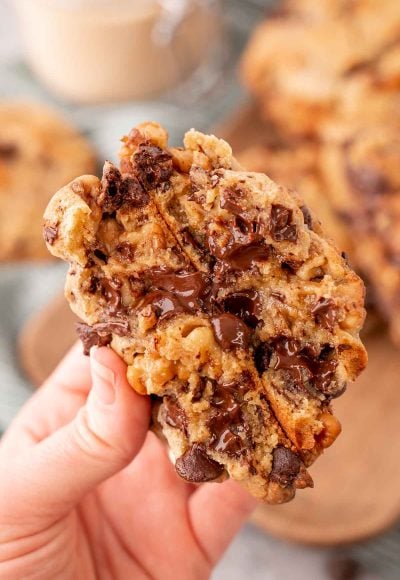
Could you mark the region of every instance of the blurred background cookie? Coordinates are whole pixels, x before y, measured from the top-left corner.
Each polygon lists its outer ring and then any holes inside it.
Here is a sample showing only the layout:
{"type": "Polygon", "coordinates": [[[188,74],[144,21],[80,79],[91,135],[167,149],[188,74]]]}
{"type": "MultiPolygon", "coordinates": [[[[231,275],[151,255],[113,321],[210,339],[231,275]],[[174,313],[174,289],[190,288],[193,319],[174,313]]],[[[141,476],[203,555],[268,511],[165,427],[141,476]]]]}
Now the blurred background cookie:
{"type": "Polygon", "coordinates": [[[83,173],[93,173],[96,167],[94,152],[88,141],[60,116],[45,105],[21,102],[2,101],[0,105],[0,261],[49,258],[42,236],[41,228],[43,212],[52,194],[64,183],[83,173]]]}

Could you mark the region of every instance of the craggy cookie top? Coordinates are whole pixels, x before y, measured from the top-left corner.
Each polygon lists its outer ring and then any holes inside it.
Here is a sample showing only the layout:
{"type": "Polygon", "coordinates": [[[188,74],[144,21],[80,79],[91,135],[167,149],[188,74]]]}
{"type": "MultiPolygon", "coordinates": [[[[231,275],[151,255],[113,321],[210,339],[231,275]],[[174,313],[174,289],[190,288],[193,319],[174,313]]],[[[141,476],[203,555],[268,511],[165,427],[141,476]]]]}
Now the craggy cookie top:
{"type": "Polygon", "coordinates": [[[253,35],[243,58],[242,67],[244,81],[259,100],[266,115],[277,123],[283,131],[298,135],[317,135],[325,121],[342,114],[355,114],[361,123],[367,108],[366,100],[396,99],[399,87],[400,13],[397,0],[373,0],[306,2],[299,0],[287,0],[275,16],[262,22],[253,35]]]}
{"type": "Polygon", "coordinates": [[[363,285],[337,250],[324,236],[320,225],[298,195],[279,186],[264,175],[244,171],[236,164],[228,143],[192,130],[185,135],[184,148],[168,147],[166,131],[153,122],[138,126],[123,141],[120,170],[106,162],[102,180],[88,176],[75,180],[55,195],[45,213],[45,234],[50,252],[70,262],[66,293],[72,308],[84,321],[79,330],[85,346],[110,344],[128,363],[127,379],[137,391],[160,397],[156,415],[176,459],[177,473],[192,481],[214,480],[227,474],[246,485],[254,495],[274,504],[291,498],[295,488],[311,484],[305,468],[340,433],[340,425],[332,413],[331,400],[345,391],[347,380],[354,380],[366,363],[366,353],[357,335],[364,320],[363,285]]]}

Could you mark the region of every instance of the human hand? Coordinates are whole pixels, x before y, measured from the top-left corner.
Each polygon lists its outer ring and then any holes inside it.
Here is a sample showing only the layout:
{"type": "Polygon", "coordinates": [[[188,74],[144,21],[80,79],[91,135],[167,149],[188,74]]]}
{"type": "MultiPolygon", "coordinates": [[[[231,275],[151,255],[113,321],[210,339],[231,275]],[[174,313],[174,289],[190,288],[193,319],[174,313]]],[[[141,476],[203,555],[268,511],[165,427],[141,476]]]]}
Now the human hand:
{"type": "Polygon", "coordinates": [[[75,346],[48,380],[23,408],[1,441],[0,452],[0,578],[29,580],[110,578],[114,580],[140,578],[187,580],[208,578],[213,567],[256,503],[236,482],[210,483],[197,487],[180,480],[169,460],[164,446],[148,429],[150,417],[150,400],[135,393],[125,379],[125,365],[111,349],[103,348],[92,351],[90,360],[75,346]]]}

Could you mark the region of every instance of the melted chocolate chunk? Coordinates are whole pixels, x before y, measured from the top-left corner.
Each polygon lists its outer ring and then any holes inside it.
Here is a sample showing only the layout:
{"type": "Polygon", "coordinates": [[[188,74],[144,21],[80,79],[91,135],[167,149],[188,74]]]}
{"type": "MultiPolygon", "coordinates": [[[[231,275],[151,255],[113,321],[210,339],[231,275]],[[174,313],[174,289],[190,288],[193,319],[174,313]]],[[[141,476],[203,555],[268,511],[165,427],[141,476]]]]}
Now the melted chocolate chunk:
{"type": "Polygon", "coordinates": [[[119,336],[126,336],[129,332],[129,326],[128,321],[124,321],[111,321],[94,324],[92,327],[84,323],[76,323],[76,330],[78,335],[82,342],[85,355],[89,355],[90,349],[94,346],[100,347],[102,346],[106,346],[112,341],[112,334],[116,334],[119,336]]]}
{"type": "Polygon", "coordinates": [[[231,294],[222,300],[222,306],[225,312],[228,312],[240,318],[250,327],[255,328],[259,322],[259,318],[261,314],[261,305],[258,292],[254,290],[246,290],[231,294]]]}
{"type": "Polygon", "coordinates": [[[214,480],[221,476],[224,471],[224,467],[208,456],[203,445],[198,443],[195,443],[180,457],[176,461],[175,468],[180,477],[189,482],[199,483],[214,480]]]}
{"type": "Polygon", "coordinates": [[[337,312],[335,308],[335,304],[333,300],[329,298],[320,298],[312,309],[312,313],[317,324],[328,330],[332,331],[334,327],[336,320],[337,316],[337,312]]]}
{"type": "Polygon", "coordinates": [[[148,272],[148,275],[152,285],[157,288],[174,294],[183,307],[189,312],[195,312],[201,309],[201,299],[205,293],[207,282],[207,277],[200,272],[183,272],[177,273],[160,269],[154,269],[148,272]]]}
{"type": "Polygon", "coordinates": [[[328,345],[318,356],[316,348],[311,345],[302,346],[299,342],[294,339],[283,337],[274,341],[270,345],[273,351],[274,357],[272,360],[274,370],[282,369],[287,371],[296,385],[307,388],[307,383],[309,383],[316,389],[324,394],[331,396],[337,390],[338,386],[334,380],[334,376],[338,362],[330,357],[335,350],[328,345]]]}
{"type": "Polygon", "coordinates": [[[216,410],[209,419],[208,425],[211,435],[211,440],[210,447],[219,452],[225,453],[231,456],[239,455],[246,450],[248,442],[247,440],[248,428],[244,420],[241,410],[241,405],[244,399],[244,396],[249,389],[249,378],[243,374],[238,381],[215,385],[213,395],[211,400],[211,404],[216,410]]]}
{"type": "Polygon", "coordinates": [[[305,205],[304,205],[300,207],[300,209],[302,212],[304,220],[304,222],[311,231],[313,228],[313,223],[311,214],[307,206],[305,205]]]}
{"type": "Polygon", "coordinates": [[[298,475],[301,467],[301,461],[297,455],[289,449],[283,446],[277,446],[273,452],[273,458],[272,469],[270,475],[270,480],[284,486],[290,486],[298,475]]]}
{"type": "Polygon", "coordinates": [[[165,397],[164,400],[165,416],[165,420],[167,424],[186,433],[187,429],[187,420],[186,415],[184,411],[177,400],[173,398],[169,397],[165,397]]]}
{"type": "Polygon", "coordinates": [[[19,150],[18,149],[17,145],[14,143],[10,143],[2,142],[4,143],[0,143],[0,158],[4,160],[5,161],[11,161],[15,159],[18,155],[19,150]]]}
{"type": "Polygon", "coordinates": [[[222,348],[226,350],[239,347],[240,348],[247,348],[249,344],[251,335],[251,331],[243,321],[235,315],[229,313],[225,313],[217,317],[213,317],[211,321],[215,337],[218,343],[222,348]]]}
{"type": "Polygon", "coordinates": [[[292,221],[293,211],[280,204],[273,204],[271,208],[269,230],[273,239],[278,242],[285,241],[296,242],[298,236],[297,227],[292,221]]]}
{"type": "Polygon", "coordinates": [[[44,239],[48,244],[53,245],[55,242],[58,236],[58,227],[59,226],[56,225],[52,226],[45,226],[43,232],[44,239]]]}
{"type": "Polygon", "coordinates": [[[234,221],[230,225],[230,237],[223,245],[213,232],[208,235],[207,242],[210,253],[221,262],[218,269],[223,273],[230,270],[244,270],[249,268],[257,261],[267,260],[269,256],[269,248],[265,245],[263,237],[261,233],[262,227],[261,223],[253,221],[252,222],[236,217],[234,221]]]}
{"type": "Polygon", "coordinates": [[[133,157],[135,165],[135,172],[140,182],[145,190],[150,190],[168,182],[172,174],[173,168],[172,157],[170,153],[161,149],[157,146],[148,144],[141,144],[133,157]]]}
{"type": "Polygon", "coordinates": [[[114,314],[121,310],[122,310],[121,297],[119,290],[120,286],[119,282],[113,279],[104,278],[100,280],[100,284],[101,292],[103,296],[107,303],[107,308],[108,312],[114,314]]]}
{"type": "Polygon", "coordinates": [[[220,207],[233,214],[240,217],[245,220],[249,220],[246,211],[243,207],[242,203],[245,195],[242,189],[238,187],[231,187],[224,190],[221,196],[220,203],[220,207]]]}
{"type": "Polygon", "coordinates": [[[382,195],[390,191],[390,186],[385,176],[372,166],[354,166],[348,163],[347,168],[347,176],[351,186],[363,195],[372,197],[382,195]]]}
{"type": "Polygon", "coordinates": [[[157,317],[160,321],[171,317],[175,315],[184,313],[187,311],[185,307],[176,296],[169,292],[159,290],[155,290],[146,295],[144,299],[140,304],[140,308],[149,305],[154,309],[157,317]]]}

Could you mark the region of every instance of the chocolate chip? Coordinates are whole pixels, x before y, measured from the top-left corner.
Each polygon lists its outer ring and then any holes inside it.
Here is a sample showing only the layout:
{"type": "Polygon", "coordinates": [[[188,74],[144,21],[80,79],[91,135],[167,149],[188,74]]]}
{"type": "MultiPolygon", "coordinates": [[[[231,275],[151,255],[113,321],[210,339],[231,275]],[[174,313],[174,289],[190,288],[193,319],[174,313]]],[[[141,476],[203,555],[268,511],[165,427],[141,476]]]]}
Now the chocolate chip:
{"type": "Polygon", "coordinates": [[[207,455],[206,451],[203,445],[198,443],[195,443],[180,457],[176,461],[175,468],[180,477],[189,482],[199,483],[214,480],[221,476],[224,471],[224,467],[207,455]]]}
{"type": "Polygon", "coordinates": [[[337,316],[337,312],[335,308],[335,304],[333,300],[329,298],[325,298],[321,297],[314,306],[311,311],[317,324],[326,329],[332,331],[334,327],[336,320],[337,316]]]}
{"type": "Polygon", "coordinates": [[[201,299],[205,292],[207,284],[207,278],[202,272],[175,272],[162,269],[153,269],[146,274],[154,287],[174,294],[183,307],[189,312],[195,312],[201,309],[201,299]]]}
{"type": "Polygon", "coordinates": [[[245,198],[245,194],[242,189],[236,186],[237,187],[226,188],[222,193],[220,201],[220,207],[233,214],[239,216],[244,218],[242,219],[248,219],[246,211],[243,207],[242,203],[245,198]]]}
{"type": "Polygon", "coordinates": [[[207,379],[207,377],[200,376],[198,384],[195,387],[193,391],[192,398],[192,402],[198,402],[203,396],[205,390],[207,386],[207,382],[214,382],[210,379],[207,379]]]}
{"type": "Polygon", "coordinates": [[[187,428],[187,420],[186,415],[176,398],[169,397],[165,397],[163,402],[165,410],[165,419],[166,423],[172,427],[180,430],[186,434],[187,428]]]}
{"type": "Polygon", "coordinates": [[[261,305],[258,292],[254,290],[246,290],[243,291],[232,293],[221,301],[222,306],[225,312],[228,312],[240,318],[250,327],[255,328],[259,322],[259,318],[261,314],[261,305]]]}
{"type": "Polygon", "coordinates": [[[135,247],[127,242],[121,242],[115,249],[118,260],[124,263],[131,263],[134,261],[135,255],[135,247]]]}
{"type": "Polygon", "coordinates": [[[249,344],[251,335],[251,331],[243,321],[235,315],[229,313],[225,313],[217,317],[212,318],[211,321],[215,337],[219,345],[225,350],[239,347],[240,348],[247,348],[249,344]]]}
{"type": "Polygon", "coordinates": [[[304,205],[300,207],[300,209],[302,212],[304,220],[304,222],[311,231],[313,227],[313,222],[311,214],[307,206],[305,205],[304,205]]]}
{"type": "Polygon", "coordinates": [[[335,373],[338,362],[331,357],[335,352],[334,348],[327,345],[321,351],[319,355],[316,349],[313,345],[303,345],[298,341],[293,338],[282,337],[269,343],[269,347],[273,353],[273,357],[270,362],[270,367],[276,370],[283,370],[287,371],[291,378],[297,386],[309,388],[309,386],[330,397],[334,395],[339,386],[335,380],[335,373]]]}
{"type": "Polygon", "coordinates": [[[5,161],[11,161],[15,159],[18,155],[19,150],[16,144],[12,143],[2,142],[4,143],[0,143],[0,158],[4,160],[5,161]]]}
{"type": "Polygon", "coordinates": [[[299,473],[301,466],[301,461],[297,455],[289,449],[283,446],[278,446],[273,451],[272,469],[270,475],[270,480],[284,486],[288,486],[293,484],[293,482],[299,473]]]}
{"type": "Polygon", "coordinates": [[[115,334],[121,337],[129,335],[129,323],[127,319],[120,318],[115,320],[111,319],[107,321],[94,324],[92,327],[96,332],[101,333],[110,333],[115,334]]]}
{"type": "Polygon", "coordinates": [[[236,216],[232,222],[225,224],[226,228],[230,230],[230,234],[227,240],[216,237],[215,231],[210,232],[207,237],[207,243],[209,250],[213,257],[220,261],[219,270],[223,271],[236,270],[244,270],[249,268],[257,261],[267,260],[269,256],[269,248],[265,245],[262,233],[262,224],[255,221],[248,221],[236,216]]]}
{"type": "Polygon", "coordinates": [[[120,208],[122,204],[122,198],[120,192],[120,186],[122,178],[120,171],[111,163],[108,162],[104,165],[101,183],[101,190],[97,200],[100,207],[102,207],[103,211],[109,213],[114,211],[120,208]]]}
{"type": "Polygon", "coordinates": [[[171,317],[175,315],[185,313],[186,309],[176,296],[169,292],[159,290],[155,290],[147,294],[139,306],[141,308],[150,305],[153,309],[157,317],[160,321],[171,317]]]}
{"type": "Polygon", "coordinates": [[[89,281],[87,289],[88,292],[92,294],[96,293],[98,290],[100,285],[100,281],[98,277],[93,275],[91,275],[89,281]]]}
{"type": "Polygon", "coordinates": [[[104,333],[96,331],[93,327],[83,323],[76,323],[76,330],[79,337],[83,345],[83,351],[85,355],[89,355],[90,349],[94,346],[100,347],[103,346],[107,346],[111,342],[112,338],[111,333],[107,332],[104,333]]]}
{"type": "Polygon", "coordinates": [[[48,244],[53,245],[55,242],[58,236],[58,228],[57,224],[52,226],[45,226],[43,232],[44,239],[48,244]]]}
{"type": "Polygon", "coordinates": [[[235,456],[244,452],[248,445],[248,427],[245,421],[241,410],[241,406],[244,400],[244,396],[250,387],[248,382],[252,380],[243,373],[238,380],[230,383],[215,384],[212,398],[210,402],[214,410],[207,424],[210,431],[211,437],[210,447],[218,452],[225,453],[231,456],[235,456]]]}
{"type": "Polygon", "coordinates": [[[114,314],[121,310],[122,310],[121,295],[119,290],[120,284],[117,280],[113,279],[104,278],[100,280],[100,286],[102,294],[107,303],[107,309],[110,313],[114,314]]]}
{"type": "Polygon", "coordinates": [[[149,202],[149,195],[147,191],[143,188],[137,177],[133,176],[127,176],[123,175],[120,187],[120,194],[123,206],[130,208],[141,208],[146,206],[149,202]]]}
{"type": "Polygon", "coordinates": [[[107,162],[104,166],[101,184],[101,190],[98,199],[98,203],[104,212],[111,214],[122,207],[133,208],[139,208],[145,206],[149,201],[149,196],[135,175],[121,175],[121,172],[112,164],[107,162]]]}
{"type": "Polygon", "coordinates": [[[88,355],[92,346],[106,346],[112,341],[112,334],[115,334],[119,336],[125,336],[129,334],[129,324],[127,320],[121,320],[116,321],[112,320],[105,322],[97,323],[92,326],[90,326],[84,323],[76,323],[76,330],[78,335],[82,342],[84,349],[84,354],[88,355]]]}
{"type": "Polygon", "coordinates": [[[292,219],[293,211],[280,204],[273,204],[271,208],[269,230],[271,235],[274,240],[279,242],[284,241],[296,242],[298,236],[297,227],[296,225],[292,223],[292,219]]]}
{"type": "Polygon", "coordinates": [[[108,261],[108,257],[103,251],[98,248],[94,250],[93,254],[100,260],[105,263],[109,262],[108,261]]]}
{"type": "Polygon", "coordinates": [[[172,174],[173,168],[172,157],[170,153],[154,145],[146,144],[141,144],[133,157],[136,175],[144,189],[148,190],[159,186],[168,182],[172,174]]]}
{"type": "Polygon", "coordinates": [[[255,350],[254,357],[254,361],[257,371],[261,376],[269,367],[270,362],[272,354],[272,348],[266,343],[260,343],[255,350]]]}

